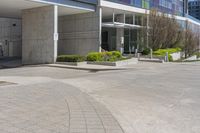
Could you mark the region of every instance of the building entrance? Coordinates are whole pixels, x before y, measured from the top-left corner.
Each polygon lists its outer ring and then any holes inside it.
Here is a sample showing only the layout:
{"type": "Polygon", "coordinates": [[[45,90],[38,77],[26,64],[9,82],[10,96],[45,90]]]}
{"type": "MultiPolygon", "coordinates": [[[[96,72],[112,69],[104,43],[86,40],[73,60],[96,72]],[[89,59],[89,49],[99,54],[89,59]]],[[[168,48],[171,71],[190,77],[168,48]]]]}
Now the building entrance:
{"type": "Polygon", "coordinates": [[[135,29],[125,29],[124,32],[124,53],[126,54],[130,54],[135,52],[135,49],[138,49],[137,40],[137,30],[135,29]]]}
{"type": "Polygon", "coordinates": [[[22,45],[22,40],[21,23],[21,19],[4,18],[0,18],[0,58],[9,57],[21,57],[22,45]]]}

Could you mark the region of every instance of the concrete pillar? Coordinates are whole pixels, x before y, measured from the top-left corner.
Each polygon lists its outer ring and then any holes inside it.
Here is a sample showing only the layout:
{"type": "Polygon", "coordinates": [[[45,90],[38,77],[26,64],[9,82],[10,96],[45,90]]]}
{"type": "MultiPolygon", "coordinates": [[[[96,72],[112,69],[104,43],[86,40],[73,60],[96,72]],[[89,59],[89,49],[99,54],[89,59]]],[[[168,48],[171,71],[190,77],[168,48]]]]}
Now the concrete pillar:
{"type": "Polygon", "coordinates": [[[147,30],[146,35],[147,33],[146,38],[146,44],[148,49],[149,47],[149,36],[148,32],[149,24],[149,16],[146,12],[147,18],[147,25],[146,23],[147,30]]]}
{"type": "Polygon", "coordinates": [[[112,18],[113,24],[115,21],[115,13],[113,8],[113,18],[112,16],[113,20],[112,18]]]}
{"type": "Polygon", "coordinates": [[[48,63],[54,63],[56,59],[57,53],[57,41],[58,37],[57,30],[57,6],[44,6],[46,7],[42,7],[36,8],[23,10],[22,13],[22,60],[23,64],[29,64],[48,63]]]}
{"type": "Polygon", "coordinates": [[[117,32],[116,35],[116,50],[120,51],[122,47],[123,48],[125,47],[123,45],[125,44],[121,44],[124,42],[122,42],[124,38],[124,28],[117,28],[116,31],[117,32]]]}
{"type": "Polygon", "coordinates": [[[133,14],[133,25],[135,25],[135,14],[133,14]]]}
{"type": "Polygon", "coordinates": [[[58,52],[58,6],[54,6],[54,61],[55,63],[57,58],[58,52]]]}
{"type": "MultiPolygon", "coordinates": [[[[124,42],[122,42],[124,38],[124,28],[117,28],[116,31],[116,50],[120,51],[122,47],[123,49],[124,47],[122,43],[124,42]]],[[[115,16],[117,17],[117,21],[123,23],[124,23],[124,14],[119,15],[115,16]]]]}
{"type": "Polygon", "coordinates": [[[103,8],[99,7],[99,16],[98,14],[99,18],[99,52],[103,51],[102,50],[101,46],[102,42],[102,9],[103,8]]]}

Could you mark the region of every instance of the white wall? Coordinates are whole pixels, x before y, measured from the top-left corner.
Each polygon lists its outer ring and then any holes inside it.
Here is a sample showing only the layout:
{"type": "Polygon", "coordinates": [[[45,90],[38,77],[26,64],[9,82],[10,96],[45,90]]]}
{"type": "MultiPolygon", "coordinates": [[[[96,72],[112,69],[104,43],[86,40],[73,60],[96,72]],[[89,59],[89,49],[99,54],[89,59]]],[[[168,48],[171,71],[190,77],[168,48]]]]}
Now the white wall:
{"type": "Polygon", "coordinates": [[[172,56],[172,60],[175,61],[181,59],[181,52],[178,52],[170,54],[172,56]]]}
{"type": "MultiPolygon", "coordinates": [[[[2,48],[3,52],[3,56],[6,57],[21,56],[22,52],[21,53],[22,37],[21,25],[21,21],[20,19],[4,18],[0,18],[0,44],[2,48]],[[7,39],[7,44],[6,42],[7,39]]],[[[0,57],[2,56],[2,52],[0,47],[0,57]]]]}

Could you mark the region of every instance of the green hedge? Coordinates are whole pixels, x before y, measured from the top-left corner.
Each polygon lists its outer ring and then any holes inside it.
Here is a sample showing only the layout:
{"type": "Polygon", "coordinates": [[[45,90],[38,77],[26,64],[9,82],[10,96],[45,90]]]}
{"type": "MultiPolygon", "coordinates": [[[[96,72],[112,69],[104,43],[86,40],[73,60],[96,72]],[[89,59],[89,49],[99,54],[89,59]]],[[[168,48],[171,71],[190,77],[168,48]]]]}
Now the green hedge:
{"type": "Polygon", "coordinates": [[[181,48],[170,48],[166,49],[159,49],[153,52],[153,55],[157,56],[164,57],[168,51],[168,57],[169,61],[173,61],[172,58],[172,56],[170,54],[178,52],[182,51],[181,50],[181,48]]]}
{"type": "Polygon", "coordinates": [[[87,57],[87,61],[103,61],[103,57],[102,53],[96,52],[92,52],[88,54],[87,57]]]}
{"type": "Polygon", "coordinates": [[[120,52],[118,51],[112,51],[108,52],[100,52],[102,53],[96,52],[92,52],[87,55],[87,61],[108,61],[112,62],[117,61],[122,59],[122,56],[120,52]]]}
{"type": "Polygon", "coordinates": [[[149,55],[151,51],[150,48],[146,48],[142,51],[142,55],[149,55]]]}
{"type": "Polygon", "coordinates": [[[126,58],[123,58],[121,53],[118,51],[112,51],[110,52],[100,52],[102,53],[96,52],[92,52],[87,55],[87,57],[78,55],[61,55],[57,57],[57,62],[78,62],[87,61],[85,60],[90,61],[107,61],[114,62],[119,60],[123,60],[126,58]]]}
{"type": "Polygon", "coordinates": [[[57,62],[81,62],[85,61],[86,57],[85,59],[85,56],[75,55],[61,55],[57,57],[57,62]]]}
{"type": "Polygon", "coordinates": [[[200,52],[195,52],[197,53],[193,54],[197,56],[197,58],[200,58],[200,52]]]}

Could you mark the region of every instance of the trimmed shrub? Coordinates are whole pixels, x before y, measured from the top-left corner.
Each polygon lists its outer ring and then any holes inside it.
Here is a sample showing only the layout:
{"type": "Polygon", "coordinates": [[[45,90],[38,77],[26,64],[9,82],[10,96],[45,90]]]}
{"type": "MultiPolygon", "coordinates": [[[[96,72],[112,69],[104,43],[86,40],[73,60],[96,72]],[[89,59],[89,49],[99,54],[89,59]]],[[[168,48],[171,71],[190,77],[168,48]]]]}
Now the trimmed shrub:
{"type": "Polygon", "coordinates": [[[173,61],[173,59],[171,55],[168,55],[168,57],[169,61],[173,61]]]}
{"type": "Polygon", "coordinates": [[[92,52],[87,55],[87,61],[108,61],[112,62],[117,61],[122,59],[122,56],[120,52],[118,51],[112,51],[108,52],[100,52],[102,53],[96,52],[92,52]]]}
{"type": "Polygon", "coordinates": [[[149,55],[151,50],[149,49],[151,48],[146,48],[142,51],[142,55],[149,55]]]}
{"type": "Polygon", "coordinates": [[[106,61],[113,62],[120,60],[120,59],[115,56],[112,56],[106,61]]]}
{"type": "Polygon", "coordinates": [[[81,62],[85,61],[86,57],[85,59],[85,56],[75,55],[61,55],[57,57],[57,62],[81,62]]]}
{"type": "Polygon", "coordinates": [[[111,52],[113,57],[114,56],[117,58],[122,58],[122,54],[118,51],[113,51],[111,52]]]}
{"type": "Polygon", "coordinates": [[[195,52],[197,53],[193,54],[197,56],[197,58],[200,58],[200,52],[195,52]]]}
{"type": "Polygon", "coordinates": [[[87,61],[103,61],[103,54],[98,52],[92,52],[88,54],[87,57],[87,61]]]}

